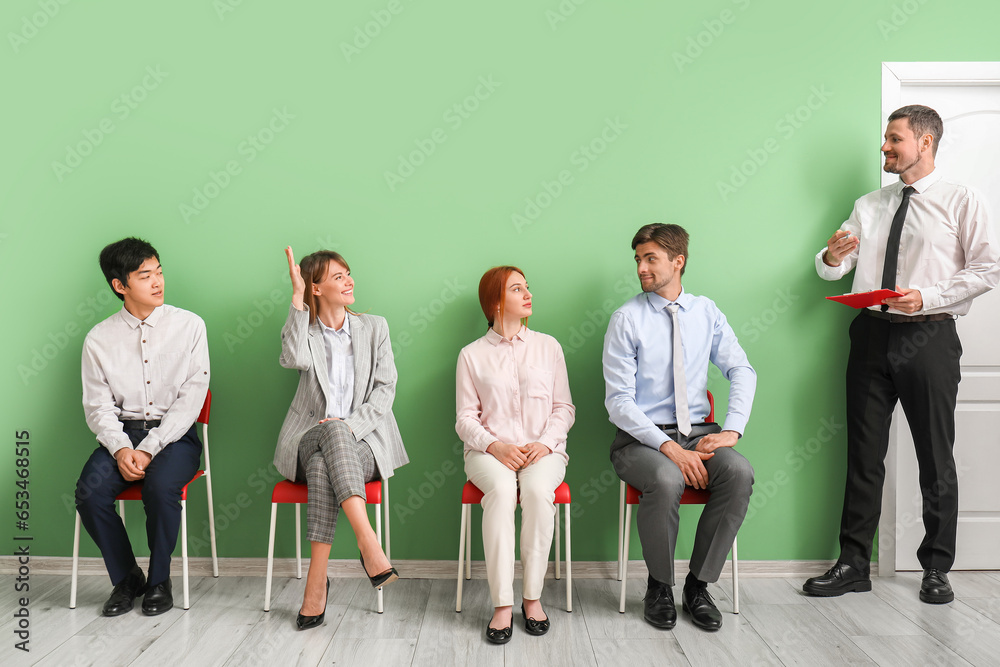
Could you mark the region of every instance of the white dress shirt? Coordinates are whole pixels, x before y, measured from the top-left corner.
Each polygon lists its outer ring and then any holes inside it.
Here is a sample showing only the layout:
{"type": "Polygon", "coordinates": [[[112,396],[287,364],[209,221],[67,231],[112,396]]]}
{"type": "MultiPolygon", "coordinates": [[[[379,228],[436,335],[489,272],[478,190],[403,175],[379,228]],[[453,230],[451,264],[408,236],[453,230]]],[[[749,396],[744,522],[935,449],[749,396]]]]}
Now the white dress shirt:
{"type": "MultiPolygon", "coordinates": [[[[973,298],[994,288],[1000,278],[1000,249],[993,233],[985,200],[974,189],[942,180],[940,171],[936,170],[911,185],[916,189],[911,197],[902,231],[895,283],[903,288],[916,289],[921,292],[923,307],[919,314],[947,313],[956,316],[968,314],[973,298]]],[[[837,280],[856,267],[852,292],[862,292],[880,289],[887,242],[892,220],[902,199],[903,182],[899,181],[858,199],[850,217],[840,228],[859,238],[859,246],[836,267],[828,266],[823,260],[825,248],[815,257],[817,272],[824,280],[837,280]]],[[[889,312],[902,312],[890,307],[889,312]]]]}
{"type": "Polygon", "coordinates": [[[82,369],[83,404],[87,423],[99,441],[113,456],[121,447],[131,447],[131,441],[123,430],[121,420],[161,420],[161,424],[149,432],[136,448],[154,457],[167,445],[179,439],[192,425],[200,413],[209,387],[210,371],[206,329],[203,320],[193,313],[168,305],[158,307],[144,320],[140,321],[124,308],[96,325],[90,330],[83,344],[82,369]]]}
{"type": "Polygon", "coordinates": [[[316,318],[322,331],[327,360],[327,372],[329,380],[330,401],[326,416],[328,418],[344,419],[350,416],[352,407],[354,390],[354,355],[349,323],[350,318],[345,315],[342,327],[336,330],[325,325],[320,318],[316,318]]]}

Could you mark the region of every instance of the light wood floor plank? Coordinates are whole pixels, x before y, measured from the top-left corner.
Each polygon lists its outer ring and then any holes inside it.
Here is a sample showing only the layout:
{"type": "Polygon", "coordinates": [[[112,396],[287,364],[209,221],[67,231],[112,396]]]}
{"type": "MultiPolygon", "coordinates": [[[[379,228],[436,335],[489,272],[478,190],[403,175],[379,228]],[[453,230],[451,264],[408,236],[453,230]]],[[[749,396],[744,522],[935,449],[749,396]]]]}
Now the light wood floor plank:
{"type": "Polygon", "coordinates": [[[863,636],[851,638],[865,653],[881,667],[915,667],[919,666],[948,667],[969,667],[970,663],[964,660],[933,638],[926,636],[863,636]]]}
{"type": "Polygon", "coordinates": [[[364,639],[375,637],[416,640],[424,617],[431,586],[430,580],[401,579],[384,588],[384,614],[378,614],[375,610],[375,590],[365,583],[358,591],[352,600],[348,610],[336,633],[337,639],[353,638],[364,639]]]}
{"type": "Polygon", "coordinates": [[[323,665],[350,666],[375,665],[381,667],[391,667],[407,665],[411,664],[416,641],[411,639],[364,638],[350,638],[341,640],[334,640],[318,664],[323,665]]]}
{"type": "Polygon", "coordinates": [[[153,644],[157,637],[146,637],[133,635],[125,637],[116,637],[109,635],[81,635],[74,636],[37,662],[31,663],[39,667],[63,667],[70,665],[77,667],[123,667],[130,664],[153,644]]]}
{"type": "Polygon", "coordinates": [[[456,581],[436,580],[432,582],[424,619],[422,623],[413,658],[413,665],[430,665],[436,667],[475,665],[479,667],[502,667],[504,663],[504,647],[489,644],[485,638],[485,629],[492,615],[492,604],[490,600],[488,585],[485,580],[473,579],[464,583],[463,610],[460,614],[455,612],[456,581]]]}
{"type": "Polygon", "coordinates": [[[1000,598],[1000,581],[984,572],[952,572],[948,575],[957,599],[980,598],[1000,598]]]}
{"type": "Polygon", "coordinates": [[[807,596],[802,594],[801,587],[806,579],[778,578],[744,578],[741,582],[741,604],[753,605],[764,604],[808,604],[807,596]]]}
{"type": "Polygon", "coordinates": [[[837,597],[815,597],[803,595],[811,605],[847,636],[891,636],[923,634],[923,630],[878,596],[866,591],[865,593],[850,593],[837,597]]]}
{"type": "Polygon", "coordinates": [[[597,662],[600,667],[662,667],[666,665],[691,665],[675,640],[667,631],[662,639],[594,639],[593,644],[597,662]]]}
{"type": "MultiPolygon", "coordinates": [[[[597,664],[589,633],[584,610],[581,606],[574,605],[574,612],[565,612],[564,600],[565,592],[565,580],[546,580],[541,600],[551,625],[549,632],[542,636],[529,635],[524,628],[524,620],[520,610],[521,598],[515,595],[513,621],[513,636],[511,641],[504,646],[506,665],[542,665],[556,667],[584,667],[597,664]]],[[[516,580],[514,590],[521,590],[521,582],[516,580]]],[[[583,585],[594,584],[597,580],[586,580],[583,585]]],[[[578,594],[579,587],[574,585],[574,593],[578,594]]]]}
{"type": "MultiPolygon", "coordinates": [[[[667,632],[650,625],[643,620],[643,599],[647,582],[629,578],[626,594],[626,610],[624,614],[618,612],[619,602],[620,582],[613,580],[601,580],[575,581],[580,607],[586,609],[586,622],[592,640],[603,639],[619,640],[636,639],[664,639],[667,632]]],[[[675,600],[680,601],[677,597],[680,588],[675,587],[675,600]]]]}
{"type": "Polygon", "coordinates": [[[678,607],[678,623],[672,632],[684,654],[692,666],[716,667],[720,665],[751,665],[758,666],[771,665],[780,666],[782,663],[743,615],[735,615],[724,612],[722,628],[716,632],[706,632],[693,625],[688,614],[678,607]]]}
{"type": "Polygon", "coordinates": [[[961,600],[962,603],[974,609],[1000,626],[1000,598],[970,598],[961,600]]]}
{"type": "Polygon", "coordinates": [[[821,614],[811,606],[795,605],[747,605],[745,611],[741,604],[741,612],[745,614],[750,623],[780,660],[787,665],[869,665],[874,664],[850,639],[836,628],[821,614]]]}

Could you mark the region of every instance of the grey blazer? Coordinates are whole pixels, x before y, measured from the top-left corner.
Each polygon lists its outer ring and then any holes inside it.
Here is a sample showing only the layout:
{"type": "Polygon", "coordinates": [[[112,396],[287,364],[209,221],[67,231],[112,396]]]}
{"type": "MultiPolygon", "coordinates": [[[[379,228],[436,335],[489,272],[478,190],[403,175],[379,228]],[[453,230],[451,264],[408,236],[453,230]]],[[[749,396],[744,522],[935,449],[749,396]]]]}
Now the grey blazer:
{"type": "MultiPolygon", "coordinates": [[[[358,441],[364,440],[372,449],[380,477],[384,479],[392,476],[395,469],[409,462],[392,409],[397,378],[386,320],[381,316],[348,314],[354,355],[354,392],[351,415],[344,420],[358,441]]],[[[273,463],[279,472],[289,480],[296,481],[298,445],[303,434],[325,418],[330,397],[328,386],[326,351],[319,322],[309,325],[309,312],[291,307],[281,333],[282,342],[281,367],[299,370],[299,384],[281,429],[273,463]]]]}

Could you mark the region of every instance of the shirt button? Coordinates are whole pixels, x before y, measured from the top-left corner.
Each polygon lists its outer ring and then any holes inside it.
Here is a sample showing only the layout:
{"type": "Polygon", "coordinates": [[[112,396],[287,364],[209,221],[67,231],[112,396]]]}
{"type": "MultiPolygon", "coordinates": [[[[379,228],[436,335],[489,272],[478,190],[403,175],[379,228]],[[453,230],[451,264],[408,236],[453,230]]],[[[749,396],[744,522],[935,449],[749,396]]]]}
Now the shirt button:
{"type": "Polygon", "coordinates": [[[147,384],[150,384],[150,381],[146,381],[147,384]]]}
{"type": "Polygon", "coordinates": [[[149,401],[149,405],[152,405],[154,403],[150,402],[149,401]]]}
{"type": "Polygon", "coordinates": [[[146,340],[144,339],[143,338],[142,343],[146,343],[146,340]]]}
{"type": "Polygon", "coordinates": [[[147,415],[145,416],[149,416],[151,414],[148,412],[144,413],[147,415]]]}
{"type": "Polygon", "coordinates": [[[148,363],[148,360],[144,360],[144,363],[148,363]]]}

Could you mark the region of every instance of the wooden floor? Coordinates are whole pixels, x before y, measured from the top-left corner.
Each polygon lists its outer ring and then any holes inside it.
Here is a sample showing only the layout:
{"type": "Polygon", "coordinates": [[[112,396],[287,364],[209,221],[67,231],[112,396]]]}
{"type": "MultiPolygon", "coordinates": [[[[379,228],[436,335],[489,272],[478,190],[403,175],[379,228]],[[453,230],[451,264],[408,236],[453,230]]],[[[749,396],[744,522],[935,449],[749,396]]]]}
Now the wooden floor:
{"type": "MultiPolygon", "coordinates": [[[[375,594],[363,579],[334,579],[323,627],[297,632],[293,620],[301,601],[303,581],[276,578],[270,613],[262,611],[264,579],[256,577],[193,578],[190,610],[175,609],[158,617],[145,617],[137,610],[118,618],[103,618],[98,613],[111,588],[105,576],[81,576],[77,610],[68,609],[69,577],[42,574],[31,578],[31,653],[13,650],[14,622],[7,612],[0,619],[0,665],[21,665],[178,665],[304,665],[548,666],[623,665],[904,665],[1000,665],[1000,573],[952,573],[957,600],[949,605],[927,605],[918,601],[919,575],[908,573],[874,580],[874,592],[826,599],[803,596],[800,579],[745,577],[741,580],[741,615],[733,616],[727,579],[710,588],[725,616],[722,631],[703,633],[682,613],[674,631],[660,631],[646,624],[640,615],[644,581],[630,580],[626,615],[617,613],[618,581],[597,579],[575,579],[573,613],[564,612],[564,583],[548,579],[543,599],[553,627],[546,637],[527,636],[516,611],[513,641],[503,647],[487,644],[483,632],[490,615],[486,581],[466,581],[463,612],[456,614],[454,580],[404,579],[385,588],[385,614],[375,614],[375,594]]],[[[14,609],[13,585],[0,589],[0,609],[14,609]]]]}

